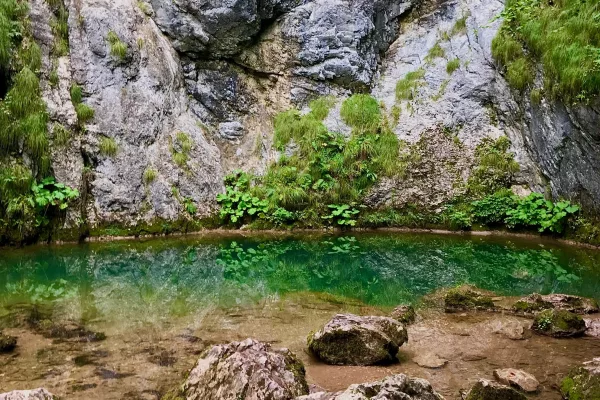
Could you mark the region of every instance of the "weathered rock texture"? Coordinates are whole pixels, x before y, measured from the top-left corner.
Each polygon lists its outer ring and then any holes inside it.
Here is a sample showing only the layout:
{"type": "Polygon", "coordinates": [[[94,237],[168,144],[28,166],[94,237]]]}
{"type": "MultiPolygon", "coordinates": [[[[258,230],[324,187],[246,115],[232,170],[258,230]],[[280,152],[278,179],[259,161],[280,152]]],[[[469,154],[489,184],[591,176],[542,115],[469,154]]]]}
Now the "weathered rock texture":
{"type": "Polygon", "coordinates": [[[362,317],[350,314],[338,314],[322,328],[308,337],[308,347],[315,355],[327,363],[341,365],[369,365],[379,363],[395,361],[399,347],[408,340],[407,330],[398,321],[387,317],[366,316],[362,317]]]}
{"type": "Polygon", "coordinates": [[[297,398],[297,400],[351,400],[384,399],[423,400],[443,400],[443,397],[434,391],[429,382],[423,379],[410,378],[403,374],[398,374],[386,378],[380,381],[375,382],[352,385],[345,391],[335,393],[319,392],[297,398]]]}
{"type": "MultiPolygon", "coordinates": [[[[127,225],[185,218],[184,200],[193,201],[200,217],[215,210],[215,195],[223,189],[223,176],[236,167],[261,173],[278,154],[272,148],[272,116],[292,106],[303,107],[310,98],[332,94],[341,100],[355,90],[370,91],[392,112],[394,106],[402,110],[394,133],[417,149],[420,156],[399,179],[382,179],[367,200],[370,205],[421,205],[433,209],[462,192],[474,162],[473,149],[485,137],[508,136],[522,169],[514,181],[540,191],[549,190],[555,198],[568,197],[595,211],[600,203],[600,142],[596,128],[600,121],[599,104],[569,107],[545,99],[538,105],[530,105],[528,93],[518,94],[509,88],[491,57],[490,44],[501,23],[493,18],[503,9],[503,1],[459,0],[440,2],[425,0],[228,0],[149,0],[64,0],[69,13],[69,55],[56,58],[53,54],[52,14],[44,0],[30,0],[32,29],[43,50],[43,89],[52,121],[68,127],[72,134],[66,146],[52,146],[53,169],[57,179],[84,192],[81,207],[73,210],[66,223],[72,227],[86,219],[92,227],[114,223],[127,225]],[[95,109],[95,118],[80,128],[68,91],[75,82],[83,88],[83,102],[95,109]],[[412,99],[396,99],[395,86],[407,73],[423,69],[412,99]],[[128,48],[124,58],[112,55],[108,35],[113,31],[128,48]],[[115,141],[119,149],[114,156],[103,154],[100,145],[104,137],[115,141]],[[191,139],[191,149],[184,150],[176,137],[183,132],[191,139]],[[458,58],[460,68],[449,74],[447,62],[458,58]],[[443,51],[443,57],[427,56],[436,43],[443,51]],[[187,152],[185,162],[175,163],[174,153],[187,152]],[[47,83],[52,71],[57,73],[58,83],[52,86],[47,83]],[[143,180],[146,169],[157,173],[154,180],[143,180]],[[457,21],[466,18],[466,29],[453,29],[457,21]]],[[[326,123],[335,130],[344,130],[343,124],[328,124],[339,120],[339,103],[326,123]]]]}
{"type": "Polygon", "coordinates": [[[39,389],[27,390],[17,390],[6,393],[0,394],[0,400],[53,400],[55,397],[49,392],[46,389],[40,388],[39,389]]]}
{"type": "Polygon", "coordinates": [[[534,293],[517,301],[513,306],[513,310],[517,312],[531,313],[549,309],[565,310],[577,314],[588,314],[597,313],[599,310],[596,300],[571,295],[559,294],[542,295],[534,293]]]}
{"type": "Polygon", "coordinates": [[[294,354],[286,349],[273,350],[269,345],[250,339],[240,342],[235,342],[225,345],[213,346],[204,357],[200,359],[182,387],[186,400],[223,399],[221,400],[258,400],[262,399],[283,400],[289,400],[308,393],[304,367],[294,354]]]}

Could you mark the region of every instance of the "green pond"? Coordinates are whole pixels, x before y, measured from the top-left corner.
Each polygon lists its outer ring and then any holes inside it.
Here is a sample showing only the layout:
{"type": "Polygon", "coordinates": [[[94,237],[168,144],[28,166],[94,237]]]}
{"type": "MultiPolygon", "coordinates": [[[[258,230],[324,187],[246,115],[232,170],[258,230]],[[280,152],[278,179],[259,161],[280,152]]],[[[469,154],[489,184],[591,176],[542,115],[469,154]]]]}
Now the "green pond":
{"type": "Polygon", "coordinates": [[[355,299],[372,306],[389,307],[406,302],[417,303],[422,296],[441,288],[467,283],[505,295],[560,292],[600,298],[600,251],[566,246],[550,241],[474,236],[392,233],[386,232],[331,236],[320,235],[266,236],[223,236],[212,234],[194,237],[55,246],[39,246],[20,249],[0,249],[0,320],[5,326],[13,310],[30,305],[52,306],[55,317],[74,318],[83,321],[99,320],[122,327],[143,323],[159,323],[190,316],[208,309],[249,306],[267,298],[280,298],[293,293],[312,292],[325,293],[335,299],[355,299]]]}

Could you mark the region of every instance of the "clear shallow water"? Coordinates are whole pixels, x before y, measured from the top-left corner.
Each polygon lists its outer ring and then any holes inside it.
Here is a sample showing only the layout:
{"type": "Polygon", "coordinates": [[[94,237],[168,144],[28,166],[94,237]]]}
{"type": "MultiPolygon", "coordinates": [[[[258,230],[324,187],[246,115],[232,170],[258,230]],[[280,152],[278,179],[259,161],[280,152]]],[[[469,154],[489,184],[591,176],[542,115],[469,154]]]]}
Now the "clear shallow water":
{"type": "Polygon", "coordinates": [[[278,298],[294,292],[316,292],[328,294],[342,302],[352,298],[376,307],[391,307],[403,302],[416,302],[424,295],[440,288],[467,283],[505,295],[560,292],[600,298],[600,251],[562,246],[555,243],[505,238],[447,236],[385,233],[344,236],[297,236],[289,237],[257,236],[176,238],[96,244],[0,249],[0,317],[9,316],[14,308],[29,305],[51,306],[55,318],[79,320],[85,322],[100,321],[125,328],[133,324],[167,323],[171,320],[208,312],[217,308],[249,307],[266,298],[278,298]]]}

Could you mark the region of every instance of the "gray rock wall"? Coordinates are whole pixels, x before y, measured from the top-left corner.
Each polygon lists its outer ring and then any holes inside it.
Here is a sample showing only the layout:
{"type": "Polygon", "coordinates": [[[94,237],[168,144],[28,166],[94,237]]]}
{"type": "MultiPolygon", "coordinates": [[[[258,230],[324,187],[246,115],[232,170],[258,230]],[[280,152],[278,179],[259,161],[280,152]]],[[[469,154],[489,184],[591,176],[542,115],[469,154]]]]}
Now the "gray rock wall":
{"type": "MultiPolygon", "coordinates": [[[[261,173],[278,154],[272,149],[272,116],[293,106],[303,107],[310,98],[332,94],[342,100],[356,90],[369,91],[384,104],[391,120],[394,107],[402,109],[393,131],[408,144],[431,139],[427,147],[433,163],[440,160],[460,167],[452,171],[438,171],[441,164],[395,181],[383,180],[368,199],[371,205],[429,202],[434,207],[457,194],[455,179],[466,180],[473,163],[473,150],[483,137],[508,136],[521,169],[516,182],[540,191],[549,190],[555,198],[568,197],[596,210],[600,201],[600,145],[598,131],[600,105],[569,107],[545,100],[539,105],[530,105],[528,93],[518,94],[509,88],[491,56],[490,45],[501,23],[493,18],[504,8],[501,0],[400,1],[304,0],[149,0],[65,0],[69,13],[70,55],[53,60],[51,53],[53,39],[48,7],[44,0],[30,0],[33,31],[44,52],[44,76],[48,79],[54,67],[59,75],[58,86],[43,85],[51,119],[71,129],[72,137],[66,147],[53,146],[53,168],[58,180],[89,191],[84,208],[91,225],[116,221],[127,224],[159,219],[174,220],[185,214],[181,199],[190,198],[198,207],[198,217],[215,211],[215,195],[223,190],[223,175],[238,168],[261,173]],[[68,90],[75,82],[83,88],[84,102],[95,110],[95,118],[80,130],[68,90]],[[412,99],[396,99],[396,84],[410,72],[423,69],[412,99]],[[181,131],[190,137],[192,144],[186,165],[178,166],[173,159],[173,152],[182,151],[176,137],[181,131]],[[108,33],[113,31],[128,48],[124,60],[111,55],[108,33]],[[119,150],[114,157],[101,154],[99,143],[104,137],[116,141],[119,150]],[[438,135],[448,131],[459,140],[459,149],[438,135]],[[158,173],[154,182],[144,183],[144,171],[150,167],[158,173]],[[459,68],[447,73],[448,61],[459,59],[459,68]],[[428,56],[434,46],[443,49],[442,57],[428,56]],[[465,18],[465,29],[455,30],[456,22],[465,18]]],[[[347,130],[339,120],[339,102],[326,122],[332,129],[347,130]]]]}

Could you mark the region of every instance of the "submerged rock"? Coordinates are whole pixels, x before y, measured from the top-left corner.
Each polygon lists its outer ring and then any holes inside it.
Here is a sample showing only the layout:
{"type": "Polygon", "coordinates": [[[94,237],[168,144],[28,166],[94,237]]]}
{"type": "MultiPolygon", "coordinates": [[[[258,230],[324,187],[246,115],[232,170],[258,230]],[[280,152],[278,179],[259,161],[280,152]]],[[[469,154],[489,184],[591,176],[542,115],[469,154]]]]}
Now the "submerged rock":
{"type": "Polygon", "coordinates": [[[593,400],[600,399],[600,358],[594,358],[593,360],[585,363],[582,366],[574,368],[567,377],[562,380],[560,390],[564,399],[571,400],[593,400]]]}
{"type": "Polygon", "coordinates": [[[392,311],[391,318],[395,319],[404,324],[410,324],[415,322],[416,317],[416,313],[414,308],[410,305],[399,305],[392,311]]]}
{"type": "Polygon", "coordinates": [[[298,396],[308,394],[308,385],[305,378],[305,370],[303,365],[292,352],[287,349],[272,349],[270,345],[249,339],[243,341],[214,346],[199,360],[183,386],[184,397],[188,400],[218,399],[223,400],[257,400],[261,399],[280,400],[291,400],[298,396]]]}
{"type": "Polygon", "coordinates": [[[483,379],[480,379],[470,390],[465,400],[527,400],[527,397],[513,388],[483,379]]]}
{"type": "Polygon", "coordinates": [[[342,365],[369,365],[395,361],[399,347],[408,340],[407,332],[403,325],[391,318],[372,316],[358,316],[350,314],[338,314],[322,328],[318,331],[309,335],[308,340],[308,347],[317,357],[329,364],[342,365]]]}
{"type": "Polygon", "coordinates": [[[83,326],[72,321],[69,321],[63,324],[54,323],[49,320],[41,320],[35,326],[36,330],[44,336],[50,338],[67,341],[84,342],[94,342],[101,341],[106,339],[106,335],[101,332],[96,332],[89,330],[83,326]]]}
{"type": "Polygon", "coordinates": [[[546,310],[536,315],[534,322],[532,326],[532,330],[539,334],[560,338],[563,337],[573,337],[582,336],[586,330],[586,325],[583,319],[578,315],[568,311],[551,309],[552,310],[546,310]]]}
{"type": "Polygon", "coordinates": [[[0,400],[52,400],[56,398],[44,388],[37,388],[39,389],[25,390],[17,390],[6,393],[0,394],[0,400]]]}
{"type": "Polygon", "coordinates": [[[447,364],[448,360],[441,358],[437,355],[432,353],[425,354],[420,354],[413,359],[416,364],[424,368],[436,369],[444,366],[447,364]]]}
{"type": "Polygon", "coordinates": [[[13,351],[15,349],[17,342],[17,338],[15,337],[2,334],[0,334],[0,353],[5,353],[13,351]]]}
{"type": "Polygon", "coordinates": [[[539,387],[539,383],[536,378],[532,375],[524,371],[511,368],[505,369],[498,369],[494,371],[494,376],[500,383],[514,387],[515,387],[525,392],[536,392],[539,387]]]}
{"type": "Polygon", "coordinates": [[[422,400],[443,400],[443,397],[434,391],[430,383],[423,379],[411,378],[403,374],[397,374],[376,382],[351,385],[344,391],[335,393],[321,392],[299,397],[295,400],[352,400],[383,399],[422,400]]]}
{"type": "Polygon", "coordinates": [[[598,303],[593,299],[585,298],[577,296],[562,294],[558,294],[542,295],[534,293],[517,301],[512,307],[513,311],[521,313],[533,313],[549,309],[555,309],[569,311],[578,314],[588,314],[595,313],[599,311],[598,303]]]}
{"type": "Polygon", "coordinates": [[[469,287],[460,287],[449,290],[444,297],[444,305],[445,311],[449,313],[466,311],[471,310],[492,310],[496,308],[491,297],[475,290],[469,287]]]}

